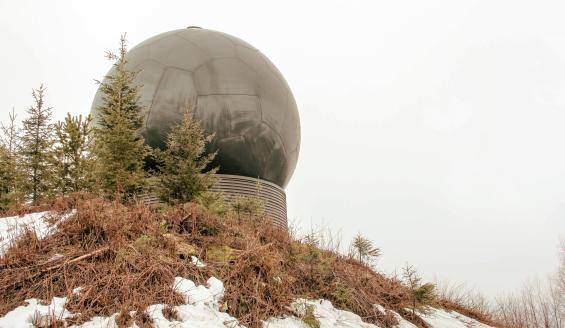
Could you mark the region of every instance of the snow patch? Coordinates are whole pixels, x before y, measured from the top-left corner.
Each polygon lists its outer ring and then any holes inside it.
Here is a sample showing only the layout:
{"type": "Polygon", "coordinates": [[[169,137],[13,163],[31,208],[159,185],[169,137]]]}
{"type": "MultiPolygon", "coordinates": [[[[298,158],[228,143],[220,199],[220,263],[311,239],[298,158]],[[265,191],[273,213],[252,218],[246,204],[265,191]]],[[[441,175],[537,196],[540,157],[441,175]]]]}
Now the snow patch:
{"type": "Polygon", "coordinates": [[[72,327],[83,328],[118,328],[116,321],[117,314],[107,317],[101,317],[97,316],[77,327],[78,326],[74,326],[72,327]]]}
{"type": "Polygon", "coordinates": [[[53,318],[58,319],[64,319],[70,316],[72,314],[63,308],[66,302],[66,298],[62,298],[54,297],[50,305],[42,305],[38,299],[30,299],[26,300],[27,305],[17,307],[17,308],[7,313],[4,317],[0,317],[0,327],[23,328],[30,328],[35,327],[33,324],[34,318],[38,318],[40,322],[47,323],[53,318]]]}
{"type": "Polygon", "coordinates": [[[224,290],[223,282],[214,277],[209,278],[206,286],[202,285],[197,286],[190,280],[176,276],[173,287],[177,292],[184,296],[186,303],[193,304],[201,303],[208,304],[216,307],[223,296],[224,290]]]}
{"type": "Polygon", "coordinates": [[[174,307],[177,313],[178,320],[169,321],[163,314],[164,304],[158,304],[149,306],[146,311],[154,322],[155,327],[161,328],[170,327],[177,327],[181,328],[186,327],[233,327],[241,327],[236,319],[227,314],[219,310],[219,304],[224,293],[224,286],[222,282],[214,277],[208,279],[206,285],[197,285],[192,281],[188,279],[180,277],[176,277],[173,286],[174,289],[185,298],[186,304],[174,307]]]}
{"type": "MultiPolygon", "coordinates": [[[[34,231],[39,239],[43,239],[56,231],[56,225],[51,225],[48,221],[48,219],[53,217],[51,212],[45,211],[47,212],[40,212],[32,213],[21,216],[16,216],[0,218],[0,257],[2,257],[17,237],[26,231],[26,229],[30,229],[34,231]]],[[[76,210],[72,210],[72,211],[61,216],[58,222],[60,222],[75,214],[76,210]]]]}
{"type": "MultiPolygon", "coordinates": [[[[398,322],[398,324],[394,327],[399,328],[418,328],[417,326],[406,320],[397,313],[395,312],[393,312],[394,315],[398,322]]],[[[439,328],[438,326],[437,328],[439,328]]]]}
{"type": "MultiPolygon", "coordinates": [[[[154,326],[158,328],[173,327],[183,328],[188,327],[228,327],[232,328],[241,327],[236,319],[219,310],[219,304],[224,292],[223,282],[212,276],[205,285],[197,285],[191,280],[177,276],[172,287],[184,297],[186,304],[173,307],[177,311],[178,320],[169,321],[163,314],[164,304],[156,304],[149,306],[146,311],[154,322],[154,326]]],[[[41,305],[37,299],[27,300],[28,305],[19,307],[9,312],[5,316],[0,318],[0,328],[24,328],[33,327],[32,321],[36,311],[43,316],[49,315],[63,319],[73,315],[63,308],[67,299],[55,297],[49,306],[41,305]]],[[[110,328],[117,327],[116,320],[117,314],[107,317],[94,317],[76,328],[110,328]]],[[[72,292],[80,292],[80,286],[72,292]]]]}
{"type": "MultiPolygon", "coordinates": [[[[148,307],[146,311],[153,321],[155,327],[160,328],[179,327],[209,328],[235,328],[242,327],[235,318],[224,312],[220,312],[219,305],[224,292],[224,286],[222,282],[214,277],[209,278],[206,285],[197,285],[191,280],[176,276],[173,286],[177,292],[184,296],[186,304],[172,307],[176,312],[178,318],[169,320],[163,315],[164,304],[155,304],[148,307]]],[[[321,328],[348,328],[352,327],[369,328],[380,328],[378,326],[364,322],[361,317],[351,312],[335,308],[328,300],[312,300],[298,299],[290,306],[296,315],[282,318],[270,318],[263,323],[264,328],[309,328],[307,324],[300,319],[306,314],[307,309],[311,309],[321,328]]],[[[0,317],[0,328],[31,328],[35,316],[40,318],[46,322],[51,318],[65,319],[73,315],[63,308],[67,299],[54,297],[50,305],[43,305],[36,299],[25,300],[28,304],[17,308],[7,313],[4,317],[0,317]]],[[[420,315],[433,328],[489,328],[491,327],[453,311],[449,312],[441,309],[430,308],[427,315],[420,315]]],[[[94,317],[76,328],[112,328],[117,327],[116,320],[117,314],[107,317],[94,317]]],[[[415,328],[416,326],[405,320],[398,314],[391,311],[399,321],[397,328],[415,328]]],[[[375,305],[377,309],[384,313],[383,306],[375,305]]]]}
{"type": "Polygon", "coordinates": [[[422,319],[433,327],[452,328],[490,328],[490,326],[486,325],[466,316],[454,311],[449,312],[445,310],[441,309],[431,308],[429,314],[425,315],[421,315],[422,319]]]}
{"type": "MultiPolygon", "coordinates": [[[[348,311],[337,309],[327,300],[317,300],[315,301],[299,299],[290,306],[298,317],[294,316],[289,316],[282,318],[272,318],[264,322],[264,328],[310,328],[299,318],[304,316],[308,307],[312,309],[314,316],[320,324],[320,328],[347,328],[351,327],[372,328],[379,328],[379,326],[367,323],[362,321],[361,317],[348,311]]],[[[427,315],[419,314],[431,328],[493,328],[454,311],[449,312],[441,309],[429,308],[427,315]]],[[[394,311],[389,311],[395,316],[398,321],[396,328],[417,328],[417,326],[406,320],[394,311]]],[[[379,305],[374,305],[381,313],[385,313],[385,308],[379,305]]]]}
{"type": "Polygon", "coordinates": [[[195,265],[200,268],[207,266],[202,262],[195,256],[191,256],[191,263],[195,265]]]}
{"type": "MultiPolygon", "coordinates": [[[[326,300],[316,300],[314,301],[302,299],[298,299],[290,306],[299,317],[303,317],[306,312],[307,308],[311,308],[314,316],[320,324],[320,328],[347,328],[351,327],[370,328],[377,328],[379,327],[362,321],[361,317],[351,312],[338,309],[333,307],[332,303],[326,300]]],[[[281,328],[285,327],[296,328],[309,328],[303,321],[295,317],[286,317],[281,319],[272,318],[266,321],[263,326],[267,328],[281,328]]]]}
{"type": "Polygon", "coordinates": [[[35,230],[39,238],[43,238],[49,234],[51,229],[45,219],[49,212],[36,212],[38,213],[33,213],[22,216],[16,216],[0,218],[0,256],[3,256],[6,251],[12,243],[12,241],[25,231],[27,229],[35,230]]]}
{"type": "MultiPolygon", "coordinates": [[[[398,322],[398,324],[394,327],[399,328],[418,328],[417,326],[406,320],[401,316],[397,313],[393,311],[389,311],[395,317],[398,322]]],[[[382,305],[376,304],[375,307],[381,314],[385,315],[387,311],[386,310],[382,305]]]]}

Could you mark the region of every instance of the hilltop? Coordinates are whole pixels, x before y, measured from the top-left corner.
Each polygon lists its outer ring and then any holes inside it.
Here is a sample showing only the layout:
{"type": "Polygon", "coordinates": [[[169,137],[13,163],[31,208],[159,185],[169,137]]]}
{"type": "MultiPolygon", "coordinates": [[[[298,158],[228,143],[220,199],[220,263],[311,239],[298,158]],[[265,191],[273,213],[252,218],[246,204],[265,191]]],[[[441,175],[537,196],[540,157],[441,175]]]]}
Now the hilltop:
{"type": "Polygon", "coordinates": [[[44,208],[45,212],[0,219],[0,232],[4,238],[0,251],[0,325],[55,327],[70,325],[94,327],[107,325],[130,326],[198,326],[337,327],[348,322],[352,326],[381,327],[443,327],[452,320],[452,327],[488,327],[479,323],[495,324],[483,314],[446,300],[439,299],[411,310],[413,302],[409,289],[397,278],[384,275],[365,263],[331,250],[321,249],[312,238],[299,239],[271,224],[258,215],[244,211],[219,213],[194,203],[172,206],[149,207],[137,202],[125,205],[84,194],[61,198],[44,208]]]}

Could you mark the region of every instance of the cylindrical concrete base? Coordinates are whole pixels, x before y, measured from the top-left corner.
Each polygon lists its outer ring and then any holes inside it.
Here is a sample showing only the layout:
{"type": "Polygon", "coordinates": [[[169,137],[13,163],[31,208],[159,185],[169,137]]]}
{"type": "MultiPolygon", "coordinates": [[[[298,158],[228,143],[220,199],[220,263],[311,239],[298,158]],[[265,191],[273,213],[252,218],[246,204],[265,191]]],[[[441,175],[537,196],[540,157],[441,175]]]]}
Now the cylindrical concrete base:
{"type": "Polygon", "coordinates": [[[288,229],[287,223],[286,196],[284,190],[275,184],[264,180],[241,176],[221,174],[215,174],[217,181],[210,191],[221,192],[229,203],[238,197],[247,196],[256,197],[262,201],[264,205],[264,211],[267,218],[271,220],[276,225],[284,229],[288,229]]]}

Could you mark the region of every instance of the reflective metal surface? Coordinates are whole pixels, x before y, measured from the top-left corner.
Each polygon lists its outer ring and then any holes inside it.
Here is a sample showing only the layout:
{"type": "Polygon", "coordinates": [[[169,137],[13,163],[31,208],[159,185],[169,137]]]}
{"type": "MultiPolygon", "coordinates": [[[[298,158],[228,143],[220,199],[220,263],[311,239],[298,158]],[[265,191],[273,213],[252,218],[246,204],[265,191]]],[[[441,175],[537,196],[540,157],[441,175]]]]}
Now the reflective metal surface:
{"type": "MultiPolygon", "coordinates": [[[[145,135],[147,143],[154,147],[163,147],[166,136],[172,125],[180,121],[184,110],[188,105],[195,109],[195,115],[208,133],[215,133],[215,138],[208,151],[219,151],[213,166],[221,167],[218,173],[238,175],[263,179],[284,188],[289,181],[296,166],[300,143],[300,125],[297,107],[291,91],[282,75],[272,63],[259,51],[240,39],[220,32],[197,28],[188,28],[163,33],[147,40],[130,50],[127,55],[129,69],[140,71],[137,80],[142,85],[141,102],[147,107],[145,135]]],[[[96,118],[96,108],[101,102],[101,93],[97,92],[92,108],[92,115],[96,118]]]]}

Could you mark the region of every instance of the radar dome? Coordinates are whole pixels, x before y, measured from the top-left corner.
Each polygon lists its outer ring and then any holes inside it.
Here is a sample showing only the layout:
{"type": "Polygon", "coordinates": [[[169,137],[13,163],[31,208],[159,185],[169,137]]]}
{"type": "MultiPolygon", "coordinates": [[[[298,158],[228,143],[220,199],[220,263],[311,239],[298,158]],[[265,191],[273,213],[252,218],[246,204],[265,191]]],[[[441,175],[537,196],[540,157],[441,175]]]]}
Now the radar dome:
{"type": "MultiPolygon", "coordinates": [[[[173,125],[179,123],[186,108],[193,108],[195,118],[199,120],[206,132],[216,134],[208,152],[219,151],[213,164],[219,167],[219,174],[236,175],[262,179],[284,188],[289,181],[296,166],[300,144],[300,126],[297,106],[291,90],[281,73],[265,55],[247,43],[228,34],[200,28],[191,27],[186,29],[174,30],[157,35],[132,48],[127,54],[128,69],[138,71],[136,82],[142,85],[139,99],[146,109],[143,134],[148,145],[155,147],[164,148],[167,135],[173,125]]],[[[102,104],[102,96],[99,90],[93,103],[91,112],[96,120],[96,108],[102,104]]]]}

